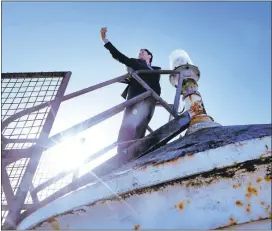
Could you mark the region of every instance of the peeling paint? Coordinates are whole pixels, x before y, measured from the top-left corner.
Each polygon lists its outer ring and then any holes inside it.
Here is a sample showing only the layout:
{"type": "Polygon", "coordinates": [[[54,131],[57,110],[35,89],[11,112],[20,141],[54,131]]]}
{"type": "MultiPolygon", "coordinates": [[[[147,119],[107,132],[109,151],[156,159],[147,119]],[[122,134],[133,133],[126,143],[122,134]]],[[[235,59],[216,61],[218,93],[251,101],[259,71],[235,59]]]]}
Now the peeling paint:
{"type": "Polygon", "coordinates": [[[258,177],[256,180],[257,183],[260,183],[262,180],[262,178],[258,177]]]}
{"type": "MultiPolygon", "coordinates": [[[[133,193],[132,193],[125,195],[119,195],[122,199],[115,197],[111,198],[107,198],[102,201],[107,201],[113,203],[115,202],[113,201],[118,201],[123,202],[119,204],[124,204],[123,201],[129,199],[133,197],[138,197],[143,194],[149,195],[153,195],[150,193],[153,193],[157,191],[161,191],[166,190],[166,187],[171,187],[178,188],[176,187],[184,188],[184,186],[188,184],[185,179],[178,181],[174,183],[168,182],[164,185],[159,186],[152,186],[155,188],[151,188],[141,189],[140,193],[138,189],[133,193]]],[[[195,202],[188,199],[184,199],[176,204],[175,207],[178,211],[182,211],[182,217],[186,214],[185,212],[190,210],[186,210],[186,204],[193,203],[195,202]]],[[[250,188],[254,188],[252,182],[247,182],[247,184],[243,189],[241,183],[231,184],[230,183],[230,188],[235,191],[239,189],[234,189],[233,185],[237,185],[241,184],[239,187],[241,188],[240,191],[247,190],[250,188]]],[[[92,203],[92,207],[89,211],[98,209],[97,208],[97,206],[102,206],[102,205],[101,201],[97,201],[96,203],[92,203]]],[[[229,224],[227,225],[234,225],[238,222],[237,221],[236,217],[231,216],[229,219],[229,224]]],[[[252,213],[252,208],[250,203],[248,203],[246,209],[245,207],[246,213],[252,213]]],[[[243,207],[243,204],[241,201],[237,200],[233,202],[239,207],[243,207]]],[[[76,210],[82,213],[86,213],[86,209],[84,208],[80,208],[76,210]]],[[[205,179],[201,178],[203,179],[198,179],[204,183],[200,184],[199,188],[206,187],[204,182],[202,181],[205,179]]],[[[235,173],[237,174],[233,177],[237,177],[239,171],[239,175],[243,173],[240,169],[235,173]]],[[[217,179],[213,179],[210,184],[216,184],[217,179]]],[[[60,216],[55,216],[54,219],[61,219],[59,218],[63,216],[58,215],[60,216]]],[[[75,214],[75,210],[71,213],[69,213],[69,216],[75,214]]],[[[255,179],[249,178],[255,181],[260,176],[256,176],[256,178],[255,179]]],[[[192,186],[187,188],[189,191],[193,188],[192,186]]],[[[254,190],[250,189],[249,191],[254,194],[254,190]]],[[[262,204],[265,204],[263,200],[258,203],[262,204]]],[[[270,208],[271,207],[266,206],[266,210],[270,208]]],[[[215,204],[220,204],[218,200],[215,204]]],[[[187,179],[188,182],[192,179],[187,179]]],[[[40,224],[39,227],[42,227],[42,224],[40,224]]],[[[231,176],[229,179],[233,179],[231,176]]],[[[244,171],[245,175],[246,171],[244,171]]],[[[63,227],[67,227],[66,225],[63,227]]],[[[139,226],[135,226],[136,228],[139,226]]],[[[36,228],[38,227],[34,227],[34,229],[36,228]]],[[[257,166],[256,169],[258,169],[257,166]]]]}
{"type": "MultiPolygon", "coordinates": [[[[151,188],[146,188],[135,190],[125,194],[122,194],[117,197],[105,198],[105,200],[102,200],[91,203],[88,206],[94,207],[98,203],[102,204],[106,201],[122,201],[135,195],[140,195],[146,193],[150,193],[163,190],[170,185],[174,186],[177,185],[185,185],[186,188],[195,187],[203,187],[204,185],[208,185],[216,181],[222,177],[230,178],[234,177],[236,173],[242,170],[241,174],[242,172],[247,172],[247,169],[242,169],[241,166],[244,167],[248,164],[243,163],[236,166],[234,166],[227,169],[215,169],[208,173],[203,173],[199,175],[193,176],[188,177],[190,178],[185,178],[181,180],[177,180],[161,184],[155,185],[151,188]],[[226,170],[229,172],[226,174],[226,170]]],[[[257,196],[259,194],[253,186],[252,188],[252,183],[248,181],[248,185],[246,189],[248,193],[247,193],[249,198],[253,195],[257,196]]],[[[69,211],[61,215],[61,216],[69,214],[73,214],[76,212],[86,212],[86,209],[79,209],[77,210],[69,211]]],[[[182,202],[176,206],[180,211],[184,209],[184,203],[182,202]]],[[[232,184],[232,188],[237,188],[241,187],[241,183],[236,184],[232,184]]],[[[263,162],[259,162],[256,160],[253,162],[256,164],[263,164],[263,162]]],[[[249,205],[246,209],[247,212],[251,212],[249,205]]]]}
{"type": "Polygon", "coordinates": [[[140,229],[140,225],[138,224],[134,226],[134,230],[139,230],[140,229]]]}

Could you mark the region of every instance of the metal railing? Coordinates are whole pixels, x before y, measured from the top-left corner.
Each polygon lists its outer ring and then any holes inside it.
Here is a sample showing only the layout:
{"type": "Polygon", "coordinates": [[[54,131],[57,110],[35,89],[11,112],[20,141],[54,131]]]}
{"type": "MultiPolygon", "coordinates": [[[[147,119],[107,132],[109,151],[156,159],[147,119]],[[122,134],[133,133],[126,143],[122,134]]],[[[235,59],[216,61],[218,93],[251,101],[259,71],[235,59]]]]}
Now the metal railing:
{"type": "MultiPolygon", "coordinates": [[[[146,89],[146,92],[126,101],[75,125],[53,136],[38,142],[37,139],[5,139],[5,143],[14,142],[36,142],[28,151],[22,152],[20,156],[16,158],[16,152],[11,155],[12,151],[7,152],[7,158],[2,159],[2,164],[6,165],[21,158],[31,157],[34,154],[35,150],[41,149],[44,151],[59,143],[63,137],[74,136],[111,117],[122,111],[126,108],[148,97],[152,97],[163,107],[169,112],[172,117],[176,118],[178,115],[178,109],[182,83],[182,76],[180,75],[180,80],[176,90],[176,93],[173,105],[170,105],[166,102],[141,79],[138,74],[144,73],[169,74],[180,74],[179,71],[165,70],[140,70],[138,71],[133,71],[131,75],[136,81],[146,89]],[[10,154],[12,157],[9,158],[10,154]]],[[[30,206],[20,215],[26,195],[25,193],[18,198],[14,198],[10,218],[16,223],[41,207],[50,202],[86,184],[95,178],[91,172],[86,173],[79,178],[74,177],[71,183],[63,187],[48,197],[41,201],[38,200],[37,193],[66,176],[70,174],[77,174],[80,167],[77,168],[72,170],[64,171],[49,179],[36,187],[33,187],[32,182],[34,172],[32,170],[32,177],[28,178],[28,182],[30,194],[34,203],[30,206]],[[17,202],[21,203],[19,207],[14,204],[17,202]]],[[[96,90],[112,84],[118,82],[124,81],[129,75],[123,75],[115,78],[64,96],[61,101],[63,102],[76,97],[96,90]]],[[[6,127],[13,121],[23,116],[53,105],[56,103],[56,99],[33,107],[26,109],[11,116],[2,122],[2,131],[6,127]]],[[[116,142],[83,160],[83,164],[87,164],[98,157],[117,146],[116,142]]],[[[109,165],[119,166],[121,161],[117,158],[112,158],[102,165],[104,166],[109,165]]],[[[38,165],[37,159],[31,164],[35,170],[34,164],[38,165]]],[[[107,172],[112,171],[109,168],[107,172]]]]}

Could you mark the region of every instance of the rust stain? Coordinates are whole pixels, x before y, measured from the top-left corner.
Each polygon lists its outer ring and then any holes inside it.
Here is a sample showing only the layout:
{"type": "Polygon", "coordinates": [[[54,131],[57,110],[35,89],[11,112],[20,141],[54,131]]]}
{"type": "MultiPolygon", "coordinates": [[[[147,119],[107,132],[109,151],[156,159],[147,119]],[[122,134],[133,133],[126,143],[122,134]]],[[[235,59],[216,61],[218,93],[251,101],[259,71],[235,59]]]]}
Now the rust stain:
{"type": "Polygon", "coordinates": [[[54,217],[48,220],[48,221],[50,225],[51,225],[54,230],[60,230],[60,229],[59,225],[57,221],[54,217]]]}
{"type": "Polygon", "coordinates": [[[258,220],[263,220],[264,219],[261,215],[260,217],[259,215],[258,220]]]}
{"type": "Polygon", "coordinates": [[[241,187],[241,183],[237,184],[234,184],[232,187],[236,189],[237,188],[241,187]]]}
{"type": "Polygon", "coordinates": [[[234,218],[230,217],[229,220],[229,226],[234,225],[238,224],[237,223],[237,222],[234,218]]]}
{"type": "Polygon", "coordinates": [[[240,207],[244,206],[242,205],[244,204],[240,201],[236,201],[236,205],[240,207]]]}
{"type": "Polygon", "coordinates": [[[179,202],[176,206],[175,204],[175,208],[176,208],[181,211],[184,209],[185,205],[186,204],[190,204],[190,200],[185,200],[187,201],[182,202],[184,201],[179,202]]]}
{"type": "Polygon", "coordinates": [[[252,205],[248,204],[246,210],[247,213],[250,213],[251,211],[251,206],[252,205]]]}
{"type": "Polygon", "coordinates": [[[176,205],[174,206],[180,210],[183,210],[184,209],[184,205],[183,202],[180,202],[176,205]]]}
{"type": "Polygon", "coordinates": [[[248,186],[247,189],[247,194],[245,195],[248,199],[249,198],[253,195],[258,196],[258,192],[256,188],[248,186]]]}
{"type": "Polygon", "coordinates": [[[245,196],[245,197],[249,198],[251,196],[248,192],[245,196]]]}
{"type": "Polygon", "coordinates": [[[134,230],[139,230],[140,229],[140,225],[138,224],[134,226],[134,230]]]}
{"type": "Polygon", "coordinates": [[[202,105],[202,101],[198,100],[199,101],[195,101],[191,106],[189,110],[190,113],[194,116],[201,114],[205,114],[204,111],[205,113],[204,107],[202,105]]]}
{"type": "Polygon", "coordinates": [[[263,201],[259,203],[262,205],[263,207],[265,204],[263,201]]]}
{"type": "Polygon", "coordinates": [[[256,180],[257,183],[260,183],[262,180],[261,176],[260,178],[259,176],[256,180]]]}
{"type": "Polygon", "coordinates": [[[265,179],[266,183],[267,182],[271,181],[271,176],[270,175],[266,175],[264,179],[265,179]]]}
{"type": "Polygon", "coordinates": [[[192,158],[193,157],[193,153],[191,153],[186,155],[190,158],[192,158]]]}
{"type": "Polygon", "coordinates": [[[200,116],[191,114],[193,115],[190,123],[189,126],[191,126],[197,123],[202,122],[209,122],[213,120],[208,116],[200,116]]]}
{"type": "Polygon", "coordinates": [[[157,167],[157,166],[161,166],[166,164],[170,164],[177,165],[179,160],[178,158],[175,159],[163,162],[155,163],[152,164],[152,166],[157,167]]]}

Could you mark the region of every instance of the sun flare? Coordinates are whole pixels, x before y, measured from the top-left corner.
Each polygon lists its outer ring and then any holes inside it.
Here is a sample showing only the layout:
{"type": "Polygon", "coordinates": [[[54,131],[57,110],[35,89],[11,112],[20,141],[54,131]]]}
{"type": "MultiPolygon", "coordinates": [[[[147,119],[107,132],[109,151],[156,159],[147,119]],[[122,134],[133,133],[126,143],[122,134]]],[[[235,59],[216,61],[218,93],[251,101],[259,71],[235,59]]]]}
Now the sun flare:
{"type": "Polygon", "coordinates": [[[47,151],[47,155],[50,160],[50,168],[56,175],[58,172],[71,170],[80,167],[84,172],[89,171],[112,157],[116,154],[116,148],[96,158],[88,164],[83,164],[85,159],[98,151],[103,149],[105,146],[109,145],[109,141],[106,137],[105,133],[100,130],[93,133],[91,133],[96,135],[88,135],[87,138],[75,137],[63,138],[62,141],[47,151]]]}

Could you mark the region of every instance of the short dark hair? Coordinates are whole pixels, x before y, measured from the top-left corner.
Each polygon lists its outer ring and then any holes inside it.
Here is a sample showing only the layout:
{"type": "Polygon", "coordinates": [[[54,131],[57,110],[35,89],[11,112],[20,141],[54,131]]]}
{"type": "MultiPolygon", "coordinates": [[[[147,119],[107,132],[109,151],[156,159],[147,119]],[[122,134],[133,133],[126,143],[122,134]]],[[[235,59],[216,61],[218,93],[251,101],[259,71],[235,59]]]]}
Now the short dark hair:
{"type": "Polygon", "coordinates": [[[152,62],[153,58],[153,54],[147,49],[142,49],[145,50],[148,54],[149,55],[151,56],[150,60],[150,64],[152,62]]]}

